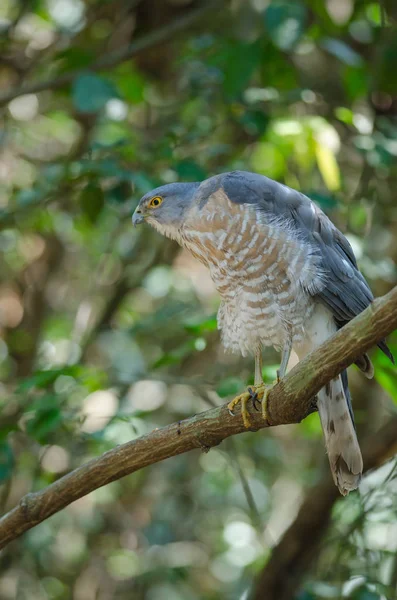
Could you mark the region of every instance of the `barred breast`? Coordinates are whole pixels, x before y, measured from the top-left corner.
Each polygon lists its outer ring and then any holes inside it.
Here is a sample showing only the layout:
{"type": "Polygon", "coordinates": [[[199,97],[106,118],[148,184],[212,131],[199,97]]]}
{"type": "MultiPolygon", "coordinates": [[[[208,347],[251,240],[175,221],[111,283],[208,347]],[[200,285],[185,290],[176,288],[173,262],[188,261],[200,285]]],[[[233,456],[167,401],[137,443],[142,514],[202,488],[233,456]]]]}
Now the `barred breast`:
{"type": "Polygon", "coordinates": [[[287,222],[268,218],[250,204],[231,204],[223,190],[217,190],[203,207],[193,206],[180,234],[180,243],[209,268],[213,280],[222,299],[218,314],[218,324],[225,349],[246,355],[255,351],[258,345],[271,346],[281,350],[287,341],[298,343],[304,336],[305,323],[313,311],[314,301],[306,290],[313,286],[321,287],[321,271],[317,254],[307,241],[301,238],[287,222]]]}

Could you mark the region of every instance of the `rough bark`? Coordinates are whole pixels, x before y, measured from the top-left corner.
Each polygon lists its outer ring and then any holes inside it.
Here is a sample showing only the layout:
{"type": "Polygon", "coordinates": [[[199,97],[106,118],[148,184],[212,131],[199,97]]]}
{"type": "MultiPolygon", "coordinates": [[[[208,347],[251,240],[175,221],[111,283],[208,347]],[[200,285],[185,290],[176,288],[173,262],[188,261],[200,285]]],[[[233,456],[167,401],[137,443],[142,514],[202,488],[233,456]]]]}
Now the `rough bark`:
{"type": "MultiPolygon", "coordinates": [[[[0,548],[5,547],[9,542],[79,498],[102,486],[147,466],[196,448],[207,450],[230,436],[246,431],[240,414],[233,416],[228,413],[228,406],[224,405],[154,431],[135,440],[119,446],[79,467],[41,491],[29,494],[22,498],[18,505],[0,519],[0,548]]],[[[397,327],[397,286],[386,295],[374,301],[372,305],[301,362],[279,383],[273,387],[268,396],[267,413],[269,421],[265,421],[252,407],[251,419],[253,432],[265,427],[299,422],[312,411],[311,400],[323,386],[362,354],[397,327]]]]}

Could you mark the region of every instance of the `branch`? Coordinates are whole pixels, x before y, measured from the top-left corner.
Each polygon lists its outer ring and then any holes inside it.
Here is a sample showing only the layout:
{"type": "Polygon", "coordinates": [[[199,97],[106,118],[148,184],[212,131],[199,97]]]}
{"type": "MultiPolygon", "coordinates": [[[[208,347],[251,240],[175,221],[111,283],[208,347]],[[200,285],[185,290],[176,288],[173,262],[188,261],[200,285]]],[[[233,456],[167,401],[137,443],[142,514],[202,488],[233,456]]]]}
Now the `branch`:
{"type": "MultiPolygon", "coordinates": [[[[340,496],[327,469],[327,475],[315,486],[307,494],[294,521],[284,534],[280,541],[273,550],[270,558],[259,576],[250,600],[288,600],[295,598],[300,586],[312,563],[318,555],[320,545],[329,525],[333,506],[340,496]]],[[[368,436],[363,447],[364,470],[367,471],[381,465],[397,452],[397,415],[375,434],[368,436]]]]}
{"type": "MultiPolygon", "coordinates": [[[[5,547],[9,542],[79,498],[102,486],[150,465],[197,448],[207,450],[229,437],[246,431],[240,415],[230,416],[226,404],[154,431],[144,436],[115,448],[79,467],[41,491],[29,494],[22,498],[18,505],[0,519],[0,548],[5,547]]],[[[251,419],[253,432],[265,427],[299,422],[312,411],[311,400],[323,386],[361,355],[397,327],[397,286],[385,296],[376,300],[364,311],[338,332],[333,337],[302,361],[276,385],[270,391],[267,404],[268,421],[264,422],[261,415],[252,409],[251,419]]]]}
{"type": "MultiPolygon", "coordinates": [[[[89,70],[94,71],[109,69],[145,50],[161,43],[172,37],[176,34],[182,32],[195,23],[211,10],[213,12],[224,3],[219,0],[211,1],[196,9],[190,11],[185,15],[158,29],[144,36],[121,49],[108,53],[101,57],[89,67],[89,70]]],[[[20,87],[12,89],[7,93],[0,95],[0,106],[3,106],[15,98],[22,95],[36,93],[49,89],[54,90],[64,87],[69,84],[78,76],[87,71],[88,67],[84,69],[78,69],[60,76],[56,78],[34,83],[24,85],[20,87]]]]}

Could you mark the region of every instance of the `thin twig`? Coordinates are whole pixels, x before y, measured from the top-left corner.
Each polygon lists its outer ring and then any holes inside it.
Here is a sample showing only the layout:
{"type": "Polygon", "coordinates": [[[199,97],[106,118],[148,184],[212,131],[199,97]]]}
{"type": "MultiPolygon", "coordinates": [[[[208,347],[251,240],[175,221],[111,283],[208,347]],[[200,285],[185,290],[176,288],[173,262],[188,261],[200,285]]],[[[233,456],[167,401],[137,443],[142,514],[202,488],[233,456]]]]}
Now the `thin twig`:
{"type": "MultiPolygon", "coordinates": [[[[92,71],[97,71],[109,69],[125,61],[141,52],[159,44],[179,33],[184,31],[195,23],[205,15],[211,11],[213,12],[223,4],[222,0],[214,0],[211,2],[207,2],[203,5],[176,19],[163,27],[151,32],[121,49],[108,53],[101,57],[88,68],[92,71]]],[[[12,89],[4,94],[0,95],[0,106],[4,105],[15,98],[25,94],[34,94],[49,89],[53,90],[63,88],[72,82],[78,76],[87,71],[87,68],[75,70],[55,78],[28,84],[12,89]]]]}

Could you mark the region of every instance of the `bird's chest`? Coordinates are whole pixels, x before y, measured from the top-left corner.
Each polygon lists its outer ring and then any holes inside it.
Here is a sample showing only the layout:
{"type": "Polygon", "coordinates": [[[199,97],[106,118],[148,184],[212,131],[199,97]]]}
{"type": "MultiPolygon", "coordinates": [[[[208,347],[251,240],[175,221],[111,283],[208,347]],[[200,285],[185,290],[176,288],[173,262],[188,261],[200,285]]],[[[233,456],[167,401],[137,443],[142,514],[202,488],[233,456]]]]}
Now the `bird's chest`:
{"type": "Polygon", "coordinates": [[[248,285],[232,287],[230,293],[224,294],[218,313],[218,326],[221,331],[222,341],[225,348],[234,352],[239,352],[244,356],[254,352],[258,345],[265,346],[272,346],[278,349],[282,349],[288,341],[296,341],[303,338],[305,321],[310,316],[311,308],[311,302],[293,282],[286,280],[279,286],[265,279],[261,290],[254,290],[248,285]]]}
{"type": "Polygon", "coordinates": [[[311,301],[301,286],[301,275],[304,270],[307,257],[304,248],[299,246],[294,240],[289,240],[275,228],[264,226],[252,228],[247,236],[240,223],[240,228],[236,227],[214,233],[205,231],[196,236],[190,236],[185,243],[186,247],[202,262],[208,266],[211,276],[222,299],[218,315],[218,323],[224,345],[226,349],[246,355],[255,351],[258,344],[282,348],[288,340],[299,340],[303,335],[304,322],[311,312],[311,301]]]}

